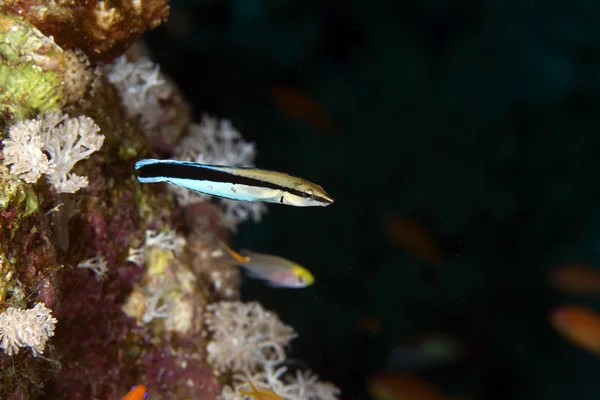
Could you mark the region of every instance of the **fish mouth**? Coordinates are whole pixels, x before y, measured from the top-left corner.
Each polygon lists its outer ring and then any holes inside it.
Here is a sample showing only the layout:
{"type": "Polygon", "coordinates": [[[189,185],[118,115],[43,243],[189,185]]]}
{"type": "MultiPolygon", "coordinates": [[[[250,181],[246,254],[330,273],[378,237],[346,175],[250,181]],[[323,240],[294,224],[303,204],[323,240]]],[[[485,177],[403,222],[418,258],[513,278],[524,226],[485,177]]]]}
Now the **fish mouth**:
{"type": "Polygon", "coordinates": [[[323,206],[327,206],[334,203],[336,201],[333,198],[327,195],[324,195],[320,200],[324,203],[323,206]]]}

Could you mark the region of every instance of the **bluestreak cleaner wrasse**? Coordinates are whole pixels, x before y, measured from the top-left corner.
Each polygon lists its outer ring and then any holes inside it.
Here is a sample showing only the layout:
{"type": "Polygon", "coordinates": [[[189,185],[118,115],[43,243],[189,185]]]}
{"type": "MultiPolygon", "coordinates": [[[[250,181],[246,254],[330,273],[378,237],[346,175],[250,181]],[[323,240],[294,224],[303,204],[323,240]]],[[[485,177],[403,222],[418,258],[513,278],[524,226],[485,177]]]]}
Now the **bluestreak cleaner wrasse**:
{"type": "Polygon", "coordinates": [[[314,284],[314,276],[305,268],[293,262],[278,256],[255,253],[246,250],[241,251],[242,254],[237,253],[222,242],[220,242],[221,247],[246,271],[249,277],[267,281],[269,286],[283,288],[303,288],[314,284]]]}
{"type": "Polygon", "coordinates": [[[259,201],[284,204],[301,207],[314,206],[327,206],[335,201],[320,186],[298,177],[279,172],[250,168],[212,165],[173,160],[144,159],[136,162],[135,167],[138,172],[138,180],[143,183],[166,182],[192,190],[213,196],[244,201],[259,201]]]}

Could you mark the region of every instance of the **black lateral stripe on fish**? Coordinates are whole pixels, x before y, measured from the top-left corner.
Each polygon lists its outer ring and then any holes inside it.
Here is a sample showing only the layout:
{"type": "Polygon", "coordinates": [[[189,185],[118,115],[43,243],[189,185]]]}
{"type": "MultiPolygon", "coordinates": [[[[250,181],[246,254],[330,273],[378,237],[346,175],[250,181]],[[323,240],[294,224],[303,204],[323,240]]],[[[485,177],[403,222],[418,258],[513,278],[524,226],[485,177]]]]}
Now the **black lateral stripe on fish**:
{"type": "MultiPolygon", "coordinates": [[[[171,163],[154,163],[142,165],[136,168],[139,172],[139,178],[174,178],[204,181],[223,182],[258,187],[263,187],[271,189],[286,191],[300,197],[306,194],[302,191],[271,182],[254,178],[247,177],[240,174],[245,170],[255,170],[254,168],[242,167],[233,167],[213,165],[206,165],[194,163],[189,164],[182,162],[177,164],[171,163]]],[[[330,199],[314,195],[315,200],[326,202],[330,202],[330,199]]],[[[294,178],[298,178],[292,175],[284,174],[294,178]]]]}

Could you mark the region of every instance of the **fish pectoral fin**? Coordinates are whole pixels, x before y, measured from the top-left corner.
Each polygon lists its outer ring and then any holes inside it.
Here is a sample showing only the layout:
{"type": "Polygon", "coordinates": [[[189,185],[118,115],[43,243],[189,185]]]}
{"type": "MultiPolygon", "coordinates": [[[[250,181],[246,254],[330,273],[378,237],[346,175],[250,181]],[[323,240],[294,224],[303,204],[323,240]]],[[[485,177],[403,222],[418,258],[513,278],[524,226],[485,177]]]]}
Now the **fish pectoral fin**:
{"type": "Polygon", "coordinates": [[[273,288],[287,288],[287,286],[276,283],[272,281],[267,281],[266,285],[273,288]]]}
{"type": "Polygon", "coordinates": [[[252,279],[264,280],[268,279],[263,276],[247,268],[243,268],[244,272],[244,274],[248,277],[252,279]]]}

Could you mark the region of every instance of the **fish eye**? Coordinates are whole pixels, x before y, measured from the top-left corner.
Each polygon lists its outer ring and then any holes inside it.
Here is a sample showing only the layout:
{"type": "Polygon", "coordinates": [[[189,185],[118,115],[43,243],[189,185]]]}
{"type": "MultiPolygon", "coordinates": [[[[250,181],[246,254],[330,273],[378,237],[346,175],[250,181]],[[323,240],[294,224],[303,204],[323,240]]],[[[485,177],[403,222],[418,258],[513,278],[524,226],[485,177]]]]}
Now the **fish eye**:
{"type": "Polygon", "coordinates": [[[307,199],[313,200],[314,198],[314,193],[312,189],[309,189],[303,193],[304,197],[305,198],[309,198],[307,199]]]}

